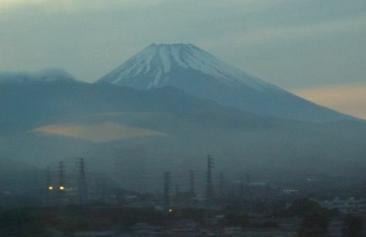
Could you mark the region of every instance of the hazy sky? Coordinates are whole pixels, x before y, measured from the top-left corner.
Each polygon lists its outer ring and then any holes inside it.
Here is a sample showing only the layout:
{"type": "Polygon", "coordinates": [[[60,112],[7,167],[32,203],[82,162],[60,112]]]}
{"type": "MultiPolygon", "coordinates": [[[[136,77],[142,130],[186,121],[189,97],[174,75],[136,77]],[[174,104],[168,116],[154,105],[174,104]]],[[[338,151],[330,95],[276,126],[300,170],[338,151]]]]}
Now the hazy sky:
{"type": "MultiPolygon", "coordinates": [[[[192,43],[209,51],[225,61],[261,78],[319,102],[318,97],[337,89],[339,95],[344,93],[341,110],[348,112],[348,107],[354,106],[348,96],[353,96],[352,90],[361,90],[361,96],[366,93],[366,0],[167,0],[0,0],[0,70],[36,70],[44,68],[64,68],[80,80],[94,81],[152,42],[186,42],[192,43]]],[[[366,116],[366,95],[357,112],[366,116]]]]}

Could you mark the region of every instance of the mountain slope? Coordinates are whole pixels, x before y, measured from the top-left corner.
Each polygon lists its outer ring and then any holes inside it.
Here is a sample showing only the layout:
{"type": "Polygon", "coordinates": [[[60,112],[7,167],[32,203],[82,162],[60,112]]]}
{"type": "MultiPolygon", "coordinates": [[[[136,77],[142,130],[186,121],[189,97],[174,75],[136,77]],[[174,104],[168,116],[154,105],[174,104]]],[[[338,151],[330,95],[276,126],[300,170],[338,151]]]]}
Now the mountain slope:
{"type": "Polygon", "coordinates": [[[223,126],[228,127],[238,123],[256,127],[256,124],[265,124],[269,121],[276,121],[273,119],[264,118],[232,108],[222,106],[212,101],[193,97],[178,89],[165,87],[146,91],[137,90],[132,88],[105,84],[91,84],[74,81],[52,81],[50,82],[14,83],[0,84],[0,106],[2,109],[2,114],[0,117],[0,131],[5,132],[26,131],[40,125],[58,122],[72,121],[76,118],[84,117],[88,119],[98,115],[109,115],[115,113],[149,113],[172,114],[182,119],[201,121],[201,126],[223,126]]]}
{"type": "Polygon", "coordinates": [[[366,127],[363,123],[351,122],[311,123],[263,117],[230,107],[223,106],[212,101],[194,97],[180,90],[169,87],[140,90],[108,84],[91,84],[74,81],[49,81],[29,83],[10,83],[0,84],[0,159],[8,159],[35,164],[40,167],[52,165],[61,160],[67,160],[74,165],[74,157],[87,157],[89,168],[98,170],[103,169],[105,173],[123,175],[123,178],[116,177],[124,187],[133,186],[131,182],[144,175],[144,180],[137,185],[144,190],[158,184],[157,179],[165,170],[178,170],[183,178],[189,169],[204,171],[205,157],[208,153],[214,155],[218,170],[235,175],[249,170],[254,174],[263,175],[291,173],[326,173],[340,176],[361,174],[366,166],[364,159],[366,144],[366,127]],[[96,132],[103,137],[94,137],[96,132]],[[114,139],[108,139],[109,132],[114,139]],[[151,134],[141,134],[142,130],[151,134]],[[124,165],[116,165],[117,161],[124,165]]]}
{"type": "Polygon", "coordinates": [[[213,100],[222,104],[235,107],[243,110],[262,115],[304,121],[335,121],[353,119],[351,116],[344,115],[312,103],[290,93],[278,87],[251,76],[244,72],[223,62],[207,52],[191,44],[152,44],[111,72],[98,81],[124,86],[147,90],[166,86],[178,88],[192,95],[199,97],[213,100]]]}

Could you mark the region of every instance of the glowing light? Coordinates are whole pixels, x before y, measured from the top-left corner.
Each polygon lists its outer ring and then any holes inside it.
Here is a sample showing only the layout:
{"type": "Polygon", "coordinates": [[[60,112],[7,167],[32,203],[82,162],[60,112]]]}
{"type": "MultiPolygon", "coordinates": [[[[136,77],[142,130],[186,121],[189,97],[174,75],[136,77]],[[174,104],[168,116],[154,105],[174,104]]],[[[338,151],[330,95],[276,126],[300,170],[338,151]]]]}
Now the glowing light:
{"type": "Polygon", "coordinates": [[[64,191],[65,189],[65,187],[64,186],[60,186],[59,189],[59,190],[64,191]]]}
{"type": "Polygon", "coordinates": [[[50,191],[52,191],[54,189],[53,186],[49,186],[48,189],[50,191]]]}
{"type": "Polygon", "coordinates": [[[173,212],[173,209],[169,209],[168,212],[171,213],[173,212]]]}

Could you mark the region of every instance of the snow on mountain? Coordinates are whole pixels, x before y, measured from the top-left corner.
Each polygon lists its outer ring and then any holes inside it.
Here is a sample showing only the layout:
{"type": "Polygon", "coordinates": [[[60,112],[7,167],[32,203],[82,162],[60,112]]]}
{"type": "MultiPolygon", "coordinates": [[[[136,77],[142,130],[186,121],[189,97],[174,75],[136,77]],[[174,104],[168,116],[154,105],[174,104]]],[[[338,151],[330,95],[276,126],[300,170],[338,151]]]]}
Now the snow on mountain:
{"type": "MultiPolygon", "coordinates": [[[[126,81],[126,78],[138,77],[142,74],[150,77],[153,79],[139,89],[150,89],[154,87],[163,87],[171,77],[170,78],[170,73],[178,68],[189,70],[194,70],[210,76],[214,79],[222,82],[226,84],[237,84],[242,83],[254,89],[261,90],[267,87],[275,87],[258,79],[255,79],[244,72],[221,61],[211,54],[191,44],[152,44],[133,57],[106,76],[101,79],[101,81],[112,82],[110,83],[124,85],[126,81]]],[[[130,83],[133,87],[133,82],[130,83]]]]}
{"type": "Polygon", "coordinates": [[[63,70],[59,69],[47,69],[37,72],[1,72],[0,75],[0,83],[23,83],[44,82],[66,81],[73,81],[75,80],[73,76],[69,73],[63,70]]]}
{"type": "Polygon", "coordinates": [[[199,48],[191,44],[152,44],[144,49],[98,81],[145,90],[161,87],[174,87],[182,90],[191,95],[207,99],[213,100],[224,105],[230,106],[261,115],[305,121],[334,121],[353,118],[314,104],[290,93],[276,86],[249,75],[243,71],[227,64],[206,51],[199,48]]]}

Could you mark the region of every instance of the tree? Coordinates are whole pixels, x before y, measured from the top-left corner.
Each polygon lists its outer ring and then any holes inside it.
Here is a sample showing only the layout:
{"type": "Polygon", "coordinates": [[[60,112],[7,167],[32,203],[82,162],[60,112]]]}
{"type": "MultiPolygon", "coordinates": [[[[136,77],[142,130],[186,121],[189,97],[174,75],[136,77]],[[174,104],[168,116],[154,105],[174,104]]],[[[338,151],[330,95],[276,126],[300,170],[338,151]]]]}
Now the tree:
{"type": "Polygon", "coordinates": [[[344,222],[344,231],[343,229],[344,235],[346,237],[362,237],[363,225],[363,220],[361,217],[350,215],[349,215],[345,217],[344,222]]]}

